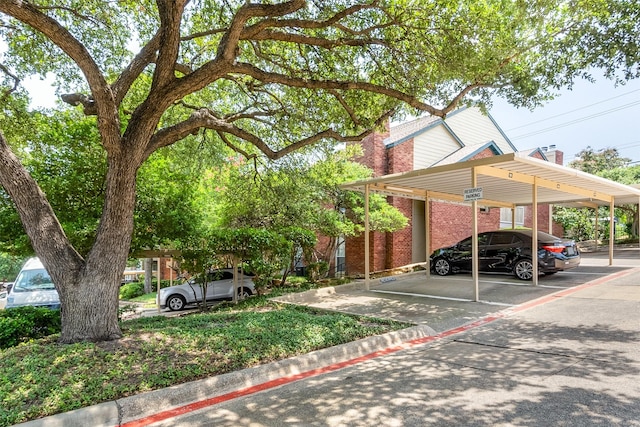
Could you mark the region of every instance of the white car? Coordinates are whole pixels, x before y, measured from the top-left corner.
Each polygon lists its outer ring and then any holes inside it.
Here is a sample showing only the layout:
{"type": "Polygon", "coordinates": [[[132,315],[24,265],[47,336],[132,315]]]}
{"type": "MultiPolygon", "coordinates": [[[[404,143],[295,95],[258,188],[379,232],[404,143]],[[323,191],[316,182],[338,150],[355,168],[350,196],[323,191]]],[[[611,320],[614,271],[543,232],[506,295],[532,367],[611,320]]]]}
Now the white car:
{"type": "MultiPolygon", "coordinates": [[[[201,283],[197,283],[196,279],[191,279],[182,284],[161,289],[157,299],[161,309],[168,308],[173,311],[183,310],[187,305],[192,305],[201,302],[203,298],[203,293],[201,283]]],[[[209,272],[207,276],[206,297],[207,301],[226,299],[232,299],[234,290],[234,273],[233,269],[221,269],[209,272]]],[[[238,299],[242,299],[255,294],[255,289],[251,277],[245,274],[241,276],[238,272],[237,292],[238,290],[238,299]]]]}
{"type": "Polygon", "coordinates": [[[6,308],[11,308],[25,306],[29,306],[44,307],[52,309],[60,309],[60,303],[59,296],[53,283],[48,273],[38,258],[30,258],[22,268],[8,294],[6,302],[6,308]]]}

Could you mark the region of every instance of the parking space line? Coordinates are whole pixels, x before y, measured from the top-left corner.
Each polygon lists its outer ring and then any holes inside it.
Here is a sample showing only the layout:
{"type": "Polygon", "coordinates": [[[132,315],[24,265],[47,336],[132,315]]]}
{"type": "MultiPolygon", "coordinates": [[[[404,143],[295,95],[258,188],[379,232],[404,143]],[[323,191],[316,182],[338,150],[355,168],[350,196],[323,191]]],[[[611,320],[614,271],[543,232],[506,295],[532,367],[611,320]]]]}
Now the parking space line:
{"type": "MultiPolygon", "coordinates": [[[[403,292],[392,291],[374,290],[370,291],[379,293],[400,295],[407,296],[427,298],[437,299],[442,300],[448,300],[466,302],[474,302],[473,300],[460,298],[448,297],[424,294],[409,293],[403,292]]],[[[508,307],[513,307],[518,304],[512,304],[504,303],[482,300],[476,302],[489,305],[503,306],[508,307]]]]}
{"type": "Polygon", "coordinates": [[[436,295],[421,294],[401,292],[394,291],[376,290],[371,290],[371,292],[389,294],[418,297],[448,300],[466,302],[473,302],[473,300],[469,299],[451,297],[435,296],[436,295]]]}
{"type": "Polygon", "coordinates": [[[510,307],[514,307],[518,305],[519,304],[513,304],[496,302],[481,300],[477,302],[483,303],[488,305],[492,305],[510,307]]]}

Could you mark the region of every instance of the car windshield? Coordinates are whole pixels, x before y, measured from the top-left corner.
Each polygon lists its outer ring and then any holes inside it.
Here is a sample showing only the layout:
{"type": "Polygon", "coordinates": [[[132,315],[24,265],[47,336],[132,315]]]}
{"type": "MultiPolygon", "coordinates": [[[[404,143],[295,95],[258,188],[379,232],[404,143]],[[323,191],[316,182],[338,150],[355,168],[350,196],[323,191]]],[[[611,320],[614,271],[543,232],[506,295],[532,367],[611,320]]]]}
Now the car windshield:
{"type": "Polygon", "coordinates": [[[45,269],[37,269],[35,270],[26,270],[21,272],[14,284],[13,290],[18,292],[40,290],[53,290],[55,287],[49,275],[45,269]]]}

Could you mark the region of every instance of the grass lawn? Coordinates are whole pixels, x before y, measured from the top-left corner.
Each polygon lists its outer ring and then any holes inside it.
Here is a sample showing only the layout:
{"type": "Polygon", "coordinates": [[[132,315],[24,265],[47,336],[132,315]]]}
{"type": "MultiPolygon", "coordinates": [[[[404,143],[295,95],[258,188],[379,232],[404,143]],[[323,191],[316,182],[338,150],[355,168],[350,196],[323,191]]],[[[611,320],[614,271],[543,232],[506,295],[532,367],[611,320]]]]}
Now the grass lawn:
{"type": "Polygon", "coordinates": [[[0,377],[0,427],[144,392],[274,361],[370,336],[404,328],[410,325],[391,321],[324,312],[302,307],[273,303],[265,297],[253,297],[235,306],[229,303],[221,304],[209,312],[171,318],[159,316],[122,321],[123,338],[112,342],[65,345],[56,344],[57,335],[25,343],[0,351],[2,370],[0,377]]]}

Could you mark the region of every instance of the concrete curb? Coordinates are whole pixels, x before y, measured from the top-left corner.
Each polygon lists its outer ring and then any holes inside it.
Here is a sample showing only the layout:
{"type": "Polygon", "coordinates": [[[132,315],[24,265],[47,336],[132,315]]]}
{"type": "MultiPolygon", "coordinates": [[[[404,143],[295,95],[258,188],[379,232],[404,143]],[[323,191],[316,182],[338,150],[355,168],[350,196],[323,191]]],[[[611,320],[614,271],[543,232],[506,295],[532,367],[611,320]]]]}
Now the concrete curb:
{"type": "Polygon", "coordinates": [[[27,422],[16,426],[31,427],[85,427],[89,425],[96,427],[112,427],[217,396],[265,383],[272,380],[291,376],[343,362],[399,345],[405,342],[437,334],[433,329],[425,325],[421,325],[381,335],[374,336],[271,363],[149,392],[27,422]]]}

